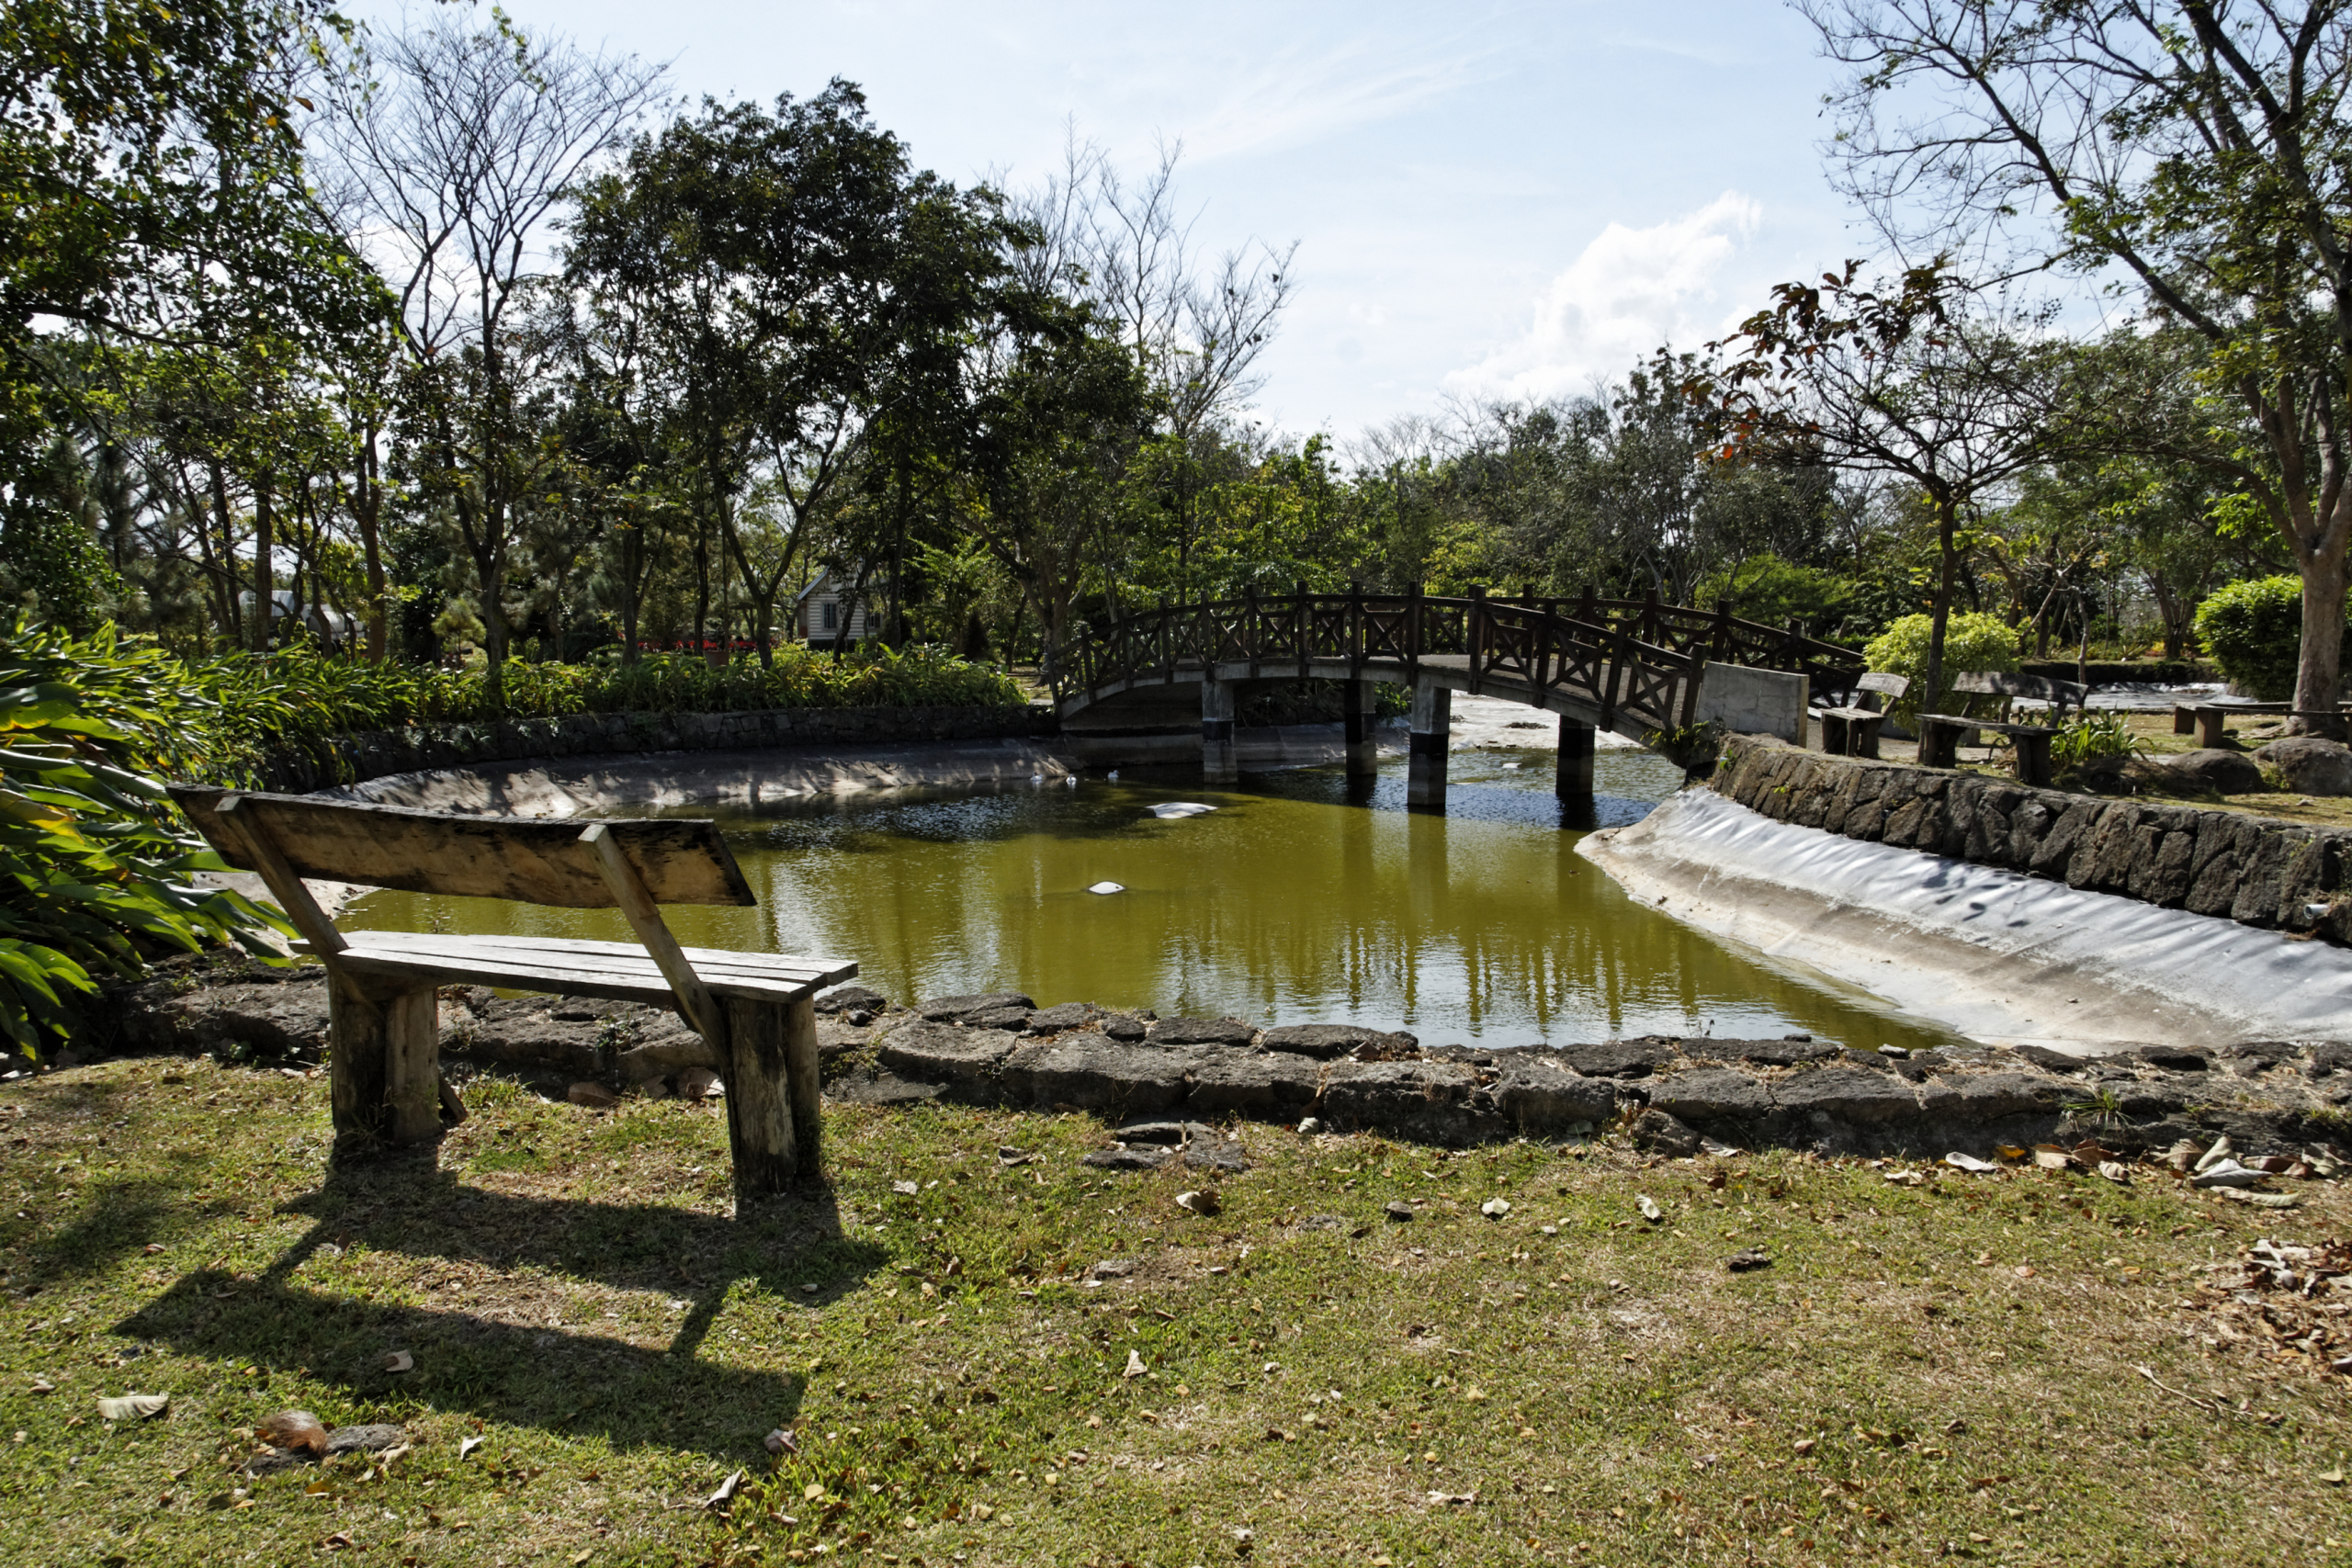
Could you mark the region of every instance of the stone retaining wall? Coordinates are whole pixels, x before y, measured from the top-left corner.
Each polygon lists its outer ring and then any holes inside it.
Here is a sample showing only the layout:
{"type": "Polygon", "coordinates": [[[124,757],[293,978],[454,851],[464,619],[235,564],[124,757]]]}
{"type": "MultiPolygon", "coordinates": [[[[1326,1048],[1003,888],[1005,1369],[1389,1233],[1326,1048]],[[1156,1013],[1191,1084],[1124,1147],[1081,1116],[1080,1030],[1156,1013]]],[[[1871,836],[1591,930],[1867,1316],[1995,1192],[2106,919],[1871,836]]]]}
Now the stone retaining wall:
{"type": "MultiPolygon", "coordinates": [[[[1690,1153],[1702,1134],[1744,1147],[1792,1146],[1828,1153],[1928,1156],[2087,1136],[2130,1152],[2228,1134],[2245,1153],[2287,1152],[2343,1134],[2352,1117],[2352,1045],[2248,1042],[2196,1051],[2149,1047],[2125,1055],[2082,1061],[2032,1047],[1969,1047],[1893,1057],[1800,1036],[1772,1041],[1649,1038],[1505,1050],[1419,1044],[1412,1036],[1337,1024],[1260,1029],[1242,1020],[1155,1019],[1079,1003],[1041,1010],[1017,994],[939,998],[906,1010],[857,986],[819,999],[827,1098],[875,1106],[942,1100],[1047,1111],[1078,1110],[1117,1122],[1152,1116],[1295,1124],[1311,1115],[1329,1127],[1453,1145],[1515,1137],[1575,1138],[1622,1126],[1662,1152],[1690,1153]]],[[[483,987],[449,987],[442,1002],[442,1048],[459,1077],[469,1063],[515,1071],[558,1100],[575,1078],[659,1098],[687,1067],[723,1068],[718,1055],[667,1010],[543,996],[502,1000],[483,987]]],[[[327,1037],[327,987],[317,965],[280,972],[227,959],[209,964],[175,960],[155,979],[107,987],[105,1027],[64,1065],[113,1051],[217,1054],[263,1062],[317,1062],[327,1037]]]]}
{"type": "Polygon", "coordinates": [[[1794,825],[2013,870],[2082,888],[2352,946],[2352,832],[2190,807],[2087,796],[2022,785],[2002,777],[1835,756],[1790,747],[1769,737],[1734,736],[1710,787],[1762,815],[1794,825]]]}
{"type": "Polygon", "coordinates": [[[854,706],[703,714],[588,714],[475,724],[452,724],[346,735],[325,743],[319,754],[279,756],[265,771],[264,788],[304,792],[413,772],[590,754],[729,750],[797,745],[854,745],[1053,736],[1059,724],[1049,704],[1016,707],[854,706]]]}

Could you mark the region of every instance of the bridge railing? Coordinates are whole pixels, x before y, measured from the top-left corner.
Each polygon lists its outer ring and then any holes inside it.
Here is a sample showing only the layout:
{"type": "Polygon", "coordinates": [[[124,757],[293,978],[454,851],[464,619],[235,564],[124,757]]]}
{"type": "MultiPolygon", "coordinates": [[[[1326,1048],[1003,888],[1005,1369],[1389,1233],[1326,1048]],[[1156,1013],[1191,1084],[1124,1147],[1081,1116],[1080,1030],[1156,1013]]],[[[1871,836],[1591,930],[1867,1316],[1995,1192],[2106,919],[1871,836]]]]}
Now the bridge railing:
{"type": "Polygon", "coordinates": [[[1465,598],[1422,594],[1312,593],[1303,588],[1292,594],[1160,606],[1134,612],[1064,648],[1051,682],[1057,701],[1098,694],[1104,688],[1241,664],[1256,676],[1267,666],[1344,663],[1358,675],[1367,664],[1401,664],[1411,677],[1425,661],[1463,669],[1473,694],[1494,682],[1522,688],[1539,699],[1556,694],[1598,712],[1608,727],[1623,716],[1665,730],[1692,723],[1702,671],[1709,660],[1805,672],[1818,696],[1849,701],[1863,665],[1855,650],[1729,615],[1645,601],[1491,596],[1477,589],[1465,598]]]}

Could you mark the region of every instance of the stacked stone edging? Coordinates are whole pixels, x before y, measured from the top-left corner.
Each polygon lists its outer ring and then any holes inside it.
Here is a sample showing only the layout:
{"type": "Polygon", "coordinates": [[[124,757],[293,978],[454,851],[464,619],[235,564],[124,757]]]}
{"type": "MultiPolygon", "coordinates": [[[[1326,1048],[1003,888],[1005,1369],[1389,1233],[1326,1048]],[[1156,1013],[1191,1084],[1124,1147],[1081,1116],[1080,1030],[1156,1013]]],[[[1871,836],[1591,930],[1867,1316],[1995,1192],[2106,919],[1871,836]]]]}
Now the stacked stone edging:
{"type": "Polygon", "coordinates": [[[808,744],[853,745],[1054,736],[1059,724],[1050,704],[1018,706],[866,706],[776,709],[708,714],[596,713],[482,723],[437,725],[344,735],[321,742],[314,752],[275,756],[263,768],[263,788],[303,792],[413,772],[591,754],[729,750],[808,744]]]}
{"type": "MultiPolygon", "coordinates": [[[[948,1101],[1049,1111],[1074,1108],[1117,1121],[1165,1115],[1295,1124],[1310,1114],[1329,1126],[1453,1146],[1514,1137],[1576,1138],[1622,1124],[1661,1151],[1687,1153],[1700,1133],[1742,1147],[1792,1146],[1830,1153],[1931,1156],[2088,1135],[2123,1152],[2227,1134],[2246,1153],[2287,1152],[2316,1140],[2343,1140],[2352,1109],[2352,1044],[2245,1042],[2199,1051],[2156,1048],[2086,1061],[2036,1048],[1967,1047],[1894,1058],[1801,1037],[1765,1041],[1656,1037],[1526,1048],[1422,1047],[1408,1034],[1326,1024],[1259,1030],[1241,1021],[1155,1021],[1084,1003],[1041,1010],[1016,995],[944,998],[904,1011],[860,987],[819,998],[828,1098],[878,1106],[948,1101]]],[[[555,1098],[582,1077],[658,1097],[687,1067],[724,1068],[717,1053],[666,1010],[571,998],[497,998],[484,987],[450,987],[442,999],[442,1048],[451,1061],[518,1069],[555,1098]]],[[[224,959],[173,962],[152,979],[107,987],[105,1023],[64,1065],[111,1050],[316,1061],[327,1040],[327,986],[316,964],[284,972],[224,959]]]]}
{"type": "Polygon", "coordinates": [[[2072,795],[1994,776],[1844,757],[1792,748],[1770,737],[1733,736],[1711,787],[1762,815],[1792,824],[2019,872],[2076,887],[2352,946],[2352,833],[2217,810],[2072,795]]]}

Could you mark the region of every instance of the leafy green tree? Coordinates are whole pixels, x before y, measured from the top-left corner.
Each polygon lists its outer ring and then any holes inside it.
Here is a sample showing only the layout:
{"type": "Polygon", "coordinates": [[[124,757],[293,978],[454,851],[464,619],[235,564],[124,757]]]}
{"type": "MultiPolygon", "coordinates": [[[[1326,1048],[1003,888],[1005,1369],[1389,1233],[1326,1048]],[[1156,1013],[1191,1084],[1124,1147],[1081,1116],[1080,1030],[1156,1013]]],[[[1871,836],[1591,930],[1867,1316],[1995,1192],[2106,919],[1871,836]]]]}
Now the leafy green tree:
{"type": "Polygon", "coordinates": [[[2304,588],[2296,723],[2337,735],[2347,547],[2352,545],[2352,251],[2344,244],[2342,214],[2352,202],[2352,116],[2344,112],[2352,9],[2344,0],[2234,5],[2205,0],[2096,6],[2056,0],[1952,5],[1944,0],[1806,0],[1831,53],[1853,70],[1839,96],[1837,146],[1845,182],[1892,236],[1979,246],[1991,266],[2121,269],[2143,289],[2151,308],[2204,342],[2211,384],[2229,393],[2256,434],[2211,458],[2261,511],[2290,553],[2304,588]]]}

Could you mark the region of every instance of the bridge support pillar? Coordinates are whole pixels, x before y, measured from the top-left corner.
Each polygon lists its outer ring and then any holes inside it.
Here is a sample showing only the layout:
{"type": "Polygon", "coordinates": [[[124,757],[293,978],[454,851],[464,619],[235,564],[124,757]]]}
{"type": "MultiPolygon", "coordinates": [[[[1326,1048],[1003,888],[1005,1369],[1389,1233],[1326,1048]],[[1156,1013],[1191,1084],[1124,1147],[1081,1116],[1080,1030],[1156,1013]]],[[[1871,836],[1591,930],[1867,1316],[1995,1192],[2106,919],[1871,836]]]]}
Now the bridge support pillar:
{"type": "Polygon", "coordinates": [[[1442,810],[1445,805],[1452,690],[1433,683],[1416,683],[1411,707],[1408,795],[1408,807],[1442,810]]]}
{"type": "Polygon", "coordinates": [[[1235,697],[1232,683],[1205,678],[1201,684],[1203,762],[1204,783],[1227,784],[1238,783],[1238,754],[1235,737],[1235,697]]]}
{"type": "Polygon", "coordinates": [[[1589,803],[1593,795],[1596,727],[1578,723],[1565,715],[1559,720],[1555,794],[1563,801],[1589,803]]]}
{"type": "Polygon", "coordinates": [[[1375,726],[1376,721],[1375,682],[1351,681],[1343,683],[1345,738],[1345,771],[1349,777],[1368,777],[1377,773],[1378,756],[1375,726]]]}

